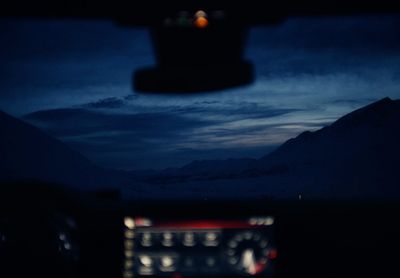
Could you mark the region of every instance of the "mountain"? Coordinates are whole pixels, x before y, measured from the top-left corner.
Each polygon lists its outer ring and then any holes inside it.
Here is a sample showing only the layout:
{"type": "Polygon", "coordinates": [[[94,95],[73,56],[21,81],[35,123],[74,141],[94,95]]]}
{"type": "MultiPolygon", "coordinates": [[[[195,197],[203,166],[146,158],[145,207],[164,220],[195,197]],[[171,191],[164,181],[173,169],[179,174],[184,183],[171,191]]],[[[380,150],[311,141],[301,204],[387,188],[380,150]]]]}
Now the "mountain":
{"type": "Polygon", "coordinates": [[[147,177],[145,180],[150,183],[167,184],[182,183],[196,185],[200,183],[206,184],[204,191],[210,190],[215,192],[223,189],[224,185],[237,191],[235,193],[269,194],[280,197],[297,196],[301,194],[312,197],[335,198],[347,197],[351,198],[360,197],[382,198],[400,196],[400,100],[392,100],[388,97],[376,102],[348,114],[342,117],[332,124],[314,132],[305,132],[286,142],[273,152],[259,159],[200,161],[189,164],[179,169],[162,171],[147,177]]]}
{"type": "Polygon", "coordinates": [[[273,152],[258,159],[235,159],[194,161],[180,168],[171,168],[160,171],[139,171],[127,173],[100,168],[83,156],[35,127],[0,111],[0,180],[33,179],[60,183],[85,189],[92,189],[102,187],[122,186],[126,198],[168,197],[227,198],[265,197],[280,198],[296,198],[300,194],[305,198],[370,198],[378,200],[384,198],[400,198],[400,101],[385,98],[346,115],[332,124],[314,132],[305,132],[286,142],[273,152]]]}
{"type": "Polygon", "coordinates": [[[31,125],[0,111],[0,181],[11,180],[32,179],[60,183],[85,189],[114,186],[120,179],[119,173],[110,170],[102,169],[77,152],[71,149],[60,141],[46,134],[37,128],[31,125]]]}

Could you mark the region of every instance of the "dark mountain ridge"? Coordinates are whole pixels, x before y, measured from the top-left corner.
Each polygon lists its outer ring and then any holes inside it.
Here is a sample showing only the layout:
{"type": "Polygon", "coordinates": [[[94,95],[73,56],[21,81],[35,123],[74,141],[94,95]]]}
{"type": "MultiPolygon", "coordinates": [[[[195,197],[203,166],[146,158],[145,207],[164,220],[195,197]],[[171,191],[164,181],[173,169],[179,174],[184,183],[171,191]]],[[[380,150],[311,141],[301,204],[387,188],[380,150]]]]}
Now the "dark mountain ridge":
{"type": "Polygon", "coordinates": [[[42,180],[48,182],[55,182],[87,189],[94,187],[108,187],[116,184],[119,175],[116,172],[98,167],[84,156],[71,149],[65,144],[58,140],[48,135],[39,129],[31,125],[0,111],[0,180],[20,180],[25,179],[42,180]]]}
{"type": "Polygon", "coordinates": [[[354,111],[342,117],[330,125],[313,132],[304,132],[295,138],[289,140],[271,153],[258,159],[235,159],[194,161],[180,168],[170,168],[160,171],[137,171],[125,172],[100,168],[83,156],[59,141],[32,126],[0,111],[0,180],[10,180],[33,179],[61,183],[85,189],[119,186],[121,188],[130,188],[134,194],[140,193],[153,195],[157,193],[174,195],[187,192],[191,194],[219,192],[221,196],[244,193],[294,196],[299,193],[311,196],[345,196],[349,197],[362,195],[375,196],[400,196],[400,101],[386,98],[354,111]]]}
{"type": "Polygon", "coordinates": [[[327,190],[338,192],[347,190],[354,191],[358,190],[376,192],[381,185],[389,192],[398,193],[400,181],[400,101],[386,98],[354,111],[342,117],[330,125],[314,132],[307,131],[286,142],[270,154],[254,160],[236,160],[202,161],[196,162],[197,167],[193,167],[193,163],[172,171],[164,171],[146,178],[149,183],[167,183],[226,180],[234,181],[251,178],[266,178],[266,184],[278,183],[282,180],[287,180],[289,184],[298,184],[298,191],[327,190]]]}

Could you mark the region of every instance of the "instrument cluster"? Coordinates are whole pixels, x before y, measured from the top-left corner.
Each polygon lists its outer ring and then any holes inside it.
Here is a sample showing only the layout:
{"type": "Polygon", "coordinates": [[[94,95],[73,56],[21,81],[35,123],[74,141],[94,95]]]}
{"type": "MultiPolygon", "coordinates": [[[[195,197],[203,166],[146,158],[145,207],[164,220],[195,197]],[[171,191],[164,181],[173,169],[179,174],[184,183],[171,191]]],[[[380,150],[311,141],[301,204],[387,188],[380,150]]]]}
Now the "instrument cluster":
{"type": "Polygon", "coordinates": [[[246,219],[176,219],[168,221],[143,217],[136,217],[126,216],[124,220],[124,248],[122,272],[124,278],[137,277],[171,277],[175,278],[190,277],[198,277],[206,275],[216,276],[225,275],[236,277],[254,276],[259,275],[263,277],[272,277],[277,251],[273,236],[274,220],[273,216],[253,217],[246,219]]]}

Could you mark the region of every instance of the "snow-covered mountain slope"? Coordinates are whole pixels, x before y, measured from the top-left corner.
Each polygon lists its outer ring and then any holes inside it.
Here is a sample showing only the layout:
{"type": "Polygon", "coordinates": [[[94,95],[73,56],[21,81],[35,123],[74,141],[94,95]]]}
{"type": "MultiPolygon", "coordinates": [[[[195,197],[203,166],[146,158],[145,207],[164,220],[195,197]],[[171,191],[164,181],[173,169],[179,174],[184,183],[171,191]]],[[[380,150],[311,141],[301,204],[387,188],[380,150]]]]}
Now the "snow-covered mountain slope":
{"type": "Polygon", "coordinates": [[[360,197],[381,198],[400,196],[400,101],[385,98],[346,115],[330,125],[314,132],[304,132],[297,137],[289,140],[272,153],[257,160],[248,159],[201,161],[191,163],[179,169],[172,169],[159,172],[145,178],[148,183],[162,184],[164,188],[178,190],[193,190],[201,194],[214,194],[226,196],[233,192],[238,196],[245,194],[278,197],[296,197],[300,194],[311,197],[334,198],[353,198],[360,197]]]}

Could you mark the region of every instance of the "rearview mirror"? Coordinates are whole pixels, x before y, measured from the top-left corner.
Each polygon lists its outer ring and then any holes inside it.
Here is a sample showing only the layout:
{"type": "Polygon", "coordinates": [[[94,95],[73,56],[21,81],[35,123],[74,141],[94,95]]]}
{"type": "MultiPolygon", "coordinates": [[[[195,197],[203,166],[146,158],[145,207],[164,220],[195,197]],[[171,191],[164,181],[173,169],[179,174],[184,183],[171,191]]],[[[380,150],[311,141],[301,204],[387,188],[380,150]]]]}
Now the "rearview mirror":
{"type": "Polygon", "coordinates": [[[147,92],[195,92],[219,90],[251,83],[254,77],[252,64],[243,60],[243,56],[247,34],[247,27],[239,23],[226,19],[224,13],[207,13],[203,11],[181,11],[166,18],[151,28],[151,34],[157,65],[153,68],[142,69],[137,71],[134,76],[134,87],[136,91],[147,92]]]}

